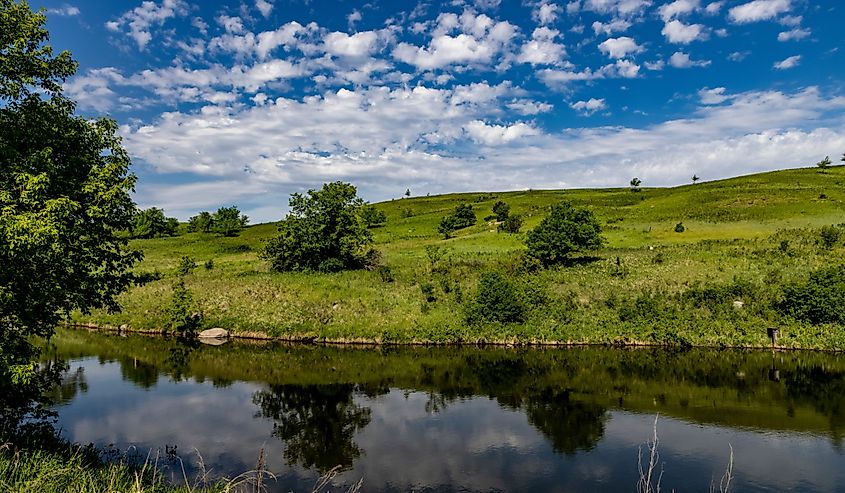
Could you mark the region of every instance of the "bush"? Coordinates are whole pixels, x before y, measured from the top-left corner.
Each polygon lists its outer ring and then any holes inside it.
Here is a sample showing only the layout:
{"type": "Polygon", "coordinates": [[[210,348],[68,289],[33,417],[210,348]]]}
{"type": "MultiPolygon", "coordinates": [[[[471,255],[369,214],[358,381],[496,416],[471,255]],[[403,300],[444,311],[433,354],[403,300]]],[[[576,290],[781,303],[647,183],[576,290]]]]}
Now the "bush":
{"type": "Polygon", "coordinates": [[[378,209],[373,205],[369,204],[362,206],[360,216],[366,227],[373,228],[383,226],[387,222],[386,214],[382,211],[378,209]]]}
{"type": "Polygon", "coordinates": [[[513,284],[503,275],[497,272],[483,273],[479,281],[475,299],[468,305],[466,316],[469,323],[497,322],[505,324],[512,323],[520,323],[524,321],[526,309],[521,294],[513,284]]]}
{"type": "Polygon", "coordinates": [[[212,223],[211,227],[212,231],[223,236],[230,237],[237,236],[241,230],[245,227],[248,222],[248,217],[242,214],[236,206],[230,207],[221,207],[214,214],[212,218],[212,223]]]}
{"type": "Polygon", "coordinates": [[[681,233],[685,232],[685,227],[682,222],[681,223],[677,223],[674,228],[674,231],[677,233],[681,233]]]}
{"type": "Polygon", "coordinates": [[[214,263],[213,259],[208,259],[204,264],[204,268],[207,270],[212,270],[214,267],[214,263]]]}
{"type": "Polygon", "coordinates": [[[820,239],[820,243],[825,249],[830,249],[837,245],[840,239],[841,235],[841,230],[835,226],[831,225],[820,228],[819,233],[820,239]]]}
{"type": "Polygon", "coordinates": [[[502,201],[498,201],[492,206],[492,211],[495,216],[497,221],[505,221],[509,217],[510,207],[508,204],[502,201]]]}
{"type": "Polygon", "coordinates": [[[212,231],[213,219],[211,213],[207,211],[203,211],[198,214],[189,218],[187,230],[190,232],[195,232],[208,233],[212,231]]]}
{"type": "Polygon", "coordinates": [[[845,280],[845,264],[839,266],[821,269],[811,273],[807,281],[793,284],[784,288],[783,299],[779,306],[781,312],[800,320],[806,321],[813,324],[832,323],[845,324],[845,280]]]}
{"type": "Polygon", "coordinates": [[[190,273],[197,267],[197,263],[192,257],[188,256],[182,256],[179,263],[177,267],[177,272],[181,275],[186,275],[190,273]]]}
{"type": "Polygon", "coordinates": [[[510,215],[504,219],[502,223],[498,225],[498,232],[514,233],[518,233],[523,223],[521,216],[517,215],[510,215]]]}
{"type": "Polygon", "coordinates": [[[420,285],[420,289],[426,301],[430,303],[437,300],[435,293],[434,286],[430,283],[425,282],[420,285]]]}
{"type": "Polygon", "coordinates": [[[357,189],[349,183],[335,182],[324,185],[320,190],[309,190],[306,195],[295,193],[290,198],[290,214],[279,224],[279,234],[268,242],[260,257],[268,261],[274,271],[299,271],[308,270],[331,272],[365,267],[373,256],[371,251],[372,235],[360,219],[359,212],[364,203],[357,195],[357,189]]]}
{"type": "Polygon", "coordinates": [[[444,216],[438,226],[438,232],[444,235],[448,239],[455,230],[465,228],[476,224],[477,220],[473,207],[469,204],[459,204],[451,215],[444,216]]]}
{"type": "Polygon", "coordinates": [[[202,314],[195,310],[193,298],[190,292],[185,285],[184,279],[180,278],[174,283],[171,302],[167,309],[169,324],[169,330],[173,331],[182,336],[191,336],[200,328],[202,321],[202,314]]]}
{"type": "Polygon", "coordinates": [[[599,248],[603,243],[600,224],[589,210],[577,207],[568,202],[563,202],[552,206],[550,212],[536,228],[529,232],[526,239],[527,255],[536,259],[545,266],[548,266],[565,262],[571,253],[599,248]]]}
{"type": "Polygon", "coordinates": [[[177,235],[179,222],[176,218],[169,218],[164,215],[164,210],[154,207],[152,208],[140,211],[135,216],[133,226],[131,233],[134,238],[150,238],[172,236],[177,235]]]}
{"type": "Polygon", "coordinates": [[[386,265],[380,265],[376,270],[382,282],[389,283],[394,282],[395,278],[392,271],[390,267],[386,265]]]}

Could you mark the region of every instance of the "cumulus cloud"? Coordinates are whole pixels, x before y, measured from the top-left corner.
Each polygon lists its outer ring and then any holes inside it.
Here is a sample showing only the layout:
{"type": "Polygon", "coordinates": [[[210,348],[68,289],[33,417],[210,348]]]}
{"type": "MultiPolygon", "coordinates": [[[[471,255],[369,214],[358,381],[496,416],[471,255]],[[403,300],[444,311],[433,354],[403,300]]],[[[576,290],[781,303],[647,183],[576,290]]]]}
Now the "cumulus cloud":
{"type": "Polygon", "coordinates": [[[583,9],[605,14],[614,14],[619,16],[628,17],[636,16],[641,13],[652,4],[652,0],[584,0],[583,9]]]}
{"type": "Polygon", "coordinates": [[[796,40],[800,40],[810,36],[811,32],[809,29],[800,28],[796,28],[791,30],[778,33],[778,41],[784,42],[789,41],[796,40]]]}
{"type": "Polygon", "coordinates": [[[272,2],[267,0],[256,0],[255,5],[263,17],[267,18],[272,11],[274,6],[272,2]]]}
{"type": "Polygon", "coordinates": [[[675,52],[669,59],[669,65],[676,68],[706,67],[710,65],[712,61],[706,60],[692,60],[688,54],[683,52],[675,52]]]}
{"type": "Polygon", "coordinates": [[[623,32],[628,30],[632,26],[631,22],[624,19],[613,19],[609,22],[605,23],[598,21],[593,21],[592,28],[595,34],[598,35],[602,33],[606,35],[611,35],[615,32],[623,32]]]}
{"type": "Polygon", "coordinates": [[[174,17],[187,15],[189,11],[189,5],[183,0],[162,0],[161,4],[153,1],[145,1],[138,7],[124,13],[116,20],[106,22],[106,28],[114,32],[129,31],[125,33],[136,42],[139,50],[144,50],[146,46],[152,39],[151,27],[163,25],[166,20],[174,17]]]}
{"type": "Polygon", "coordinates": [[[611,58],[623,58],[631,54],[641,53],[644,50],[642,46],[638,45],[635,40],[629,37],[619,37],[617,38],[610,38],[599,44],[600,51],[606,54],[611,58]]]}
{"type": "Polygon", "coordinates": [[[658,8],[658,12],[664,22],[668,22],[673,19],[678,18],[691,13],[699,9],[700,9],[700,0],[676,0],[658,8]]]}
{"type": "Polygon", "coordinates": [[[669,42],[677,44],[688,44],[694,41],[707,39],[707,32],[705,26],[698,24],[687,25],[678,20],[671,20],[665,24],[661,32],[669,42]]]}
{"type": "Polygon", "coordinates": [[[81,11],[78,7],[66,4],[59,8],[53,8],[47,9],[47,13],[50,14],[60,16],[75,16],[79,15],[81,11]]]}
{"type": "Polygon", "coordinates": [[[801,55],[794,55],[796,56],[791,56],[783,60],[777,62],[772,66],[778,70],[785,70],[793,68],[799,65],[801,59],[801,55]]]}
{"type": "Polygon", "coordinates": [[[726,92],[726,88],[720,87],[711,89],[707,88],[702,89],[698,92],[701,103],[705,105],[713,105],[722,103],[731,98],[726,92]]]}
{"type": "Polygon", "coordinates": [[[470,137],[476,142],[488,145],[496,146],[509,143],[522,138],[540,134],[537,129],[525,123],[521,122],[511,125],[502,125],[488,124],[479,120],[474,120],[463,126],[470,137]]]}
{"type": "Polygon", "coordinates": [[[747,23],[768,20],[791,10],[791,0],[753,0],[753,1],[739,5],[728,10],[728,18],[735,23],[747,23]]]}
{"type": "Polygon", "coordinates": [[[532,14],[533,18],[542,25],[550,24],[555,22],[561,9],[557,4],[548,2],[543,2],[536,7],[532,14]]]}
{"type": "Polygon", "coordinates": [[[544,27],[538,27],[532,34],[532,39],[527,41],[522,45],[521,50],[517,58],[518,63],[528,63],[534,65],[556,65],[563,61],[563,57],[567,54],[565,48],[562,44],[555,42],[560,32],[544,27]]]}
{"type": "Polygon", "coordinates": [[[605,99],[600,99],[592,98],[585,101],[580,101],[570,104],[570,107],[579,112],[580,114],[588,116],[596,112],[607,108],[605,99]]]}

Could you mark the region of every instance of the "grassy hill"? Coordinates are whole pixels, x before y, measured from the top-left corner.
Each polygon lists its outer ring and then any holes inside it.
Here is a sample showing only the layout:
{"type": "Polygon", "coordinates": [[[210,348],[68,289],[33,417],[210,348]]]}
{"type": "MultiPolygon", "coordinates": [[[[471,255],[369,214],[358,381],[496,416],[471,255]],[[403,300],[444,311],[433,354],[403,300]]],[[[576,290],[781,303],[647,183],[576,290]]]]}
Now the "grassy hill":
{"type": "Polygon", "coordinates": [[[813,269],[843,263],[842,239],[831,249],[820,244],[818,227],[845,223],[845,167],[834,167],[823,173],[815,169],[787,170],[670,188],[547,190],[467,193],[402,199],[376,204],[388,217],[387,225],[373,230],[375,242],[391,272],[360,271],[332,274],[271,272],[257,256],[265,241],[275,234],[275,224],[253,225],[233,239],[195,232],[178,237],[135,241],[146,257],[137,271],[161,275],[161,279],[134,288],[122,297],[123,313],[74,314],[75,321],[153,329],[167,326],[167,308],[179,258],[189,255],[201,265],[185,280],[208,327],[220,326],[236,332],[258,332],[281,337],[406,342],[527,342],[652,343],[710,345],[767,345],[766,326],[781,327],[784,346],[845,349],[845,327],[815,326],[786,317],[775,308],[783,286],[805,279],[813,269]],[[602,224],[607,243],[593,258],[564,268],[528,272],[521,261],[524,233],[540,223],[549,205],[565,199],[592,209],[602,224]],[[530,311],[525,324],[467,326],[464,315],[482,271],[502,271],[518,284],[530,311]],[[472,203],[480,222],[445,241],[436,231],[439,220],[461,203],[472,203]],[[520,234],[497,233],[494,223],[481,220],[500,199],[526,219],[520,234]],[[685,227],[683,234],[674,231],[680,221],[685,227]],[[743,308],[734,308],[734,301],[743,301],[743,308]],[[212,269],[201,266],[212,259],[212,269]]]}

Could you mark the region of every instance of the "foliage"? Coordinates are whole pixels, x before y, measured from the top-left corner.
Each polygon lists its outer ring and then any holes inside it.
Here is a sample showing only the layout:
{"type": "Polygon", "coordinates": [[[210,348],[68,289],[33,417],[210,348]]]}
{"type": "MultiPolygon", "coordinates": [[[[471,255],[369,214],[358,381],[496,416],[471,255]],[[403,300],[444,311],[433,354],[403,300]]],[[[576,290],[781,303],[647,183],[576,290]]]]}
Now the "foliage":
{"type": "Polygon", "coordinates": [[[248,216],[242,215],[239,209],[234,206],[229,207],[221,207],[213,214],[212,221],[212,231],[223,236],[230,237],[237,236],[242,229],[248,224],[248,216]]]}
{"type": "Polygon", "coordinates": [[[30,362],[36,352],[28,341],[31,335],[50,336],[56,324],[71,310],[118,309],[116,297],[132,283],[131,267],[142,255],[130,249],[120,232],[130,229],[134,207],[130,195],[136,178],[129,173],[129,156],[121,145],[114,120],[90,119],[74,116],[75,104],[61,95],[61,85],[77,68],[67,51],[55,56],[49,46],[44,14],[31,12],[27,3],[0,0],[0,173],[0,418],[20,417],[39,394],[39,384],[44,382],[30,362]]]}
{"type": "Polygon", "coordinates": [[[821,228],[819,231],[820,242],[823,247],[827,249],[830,249],[837,245],[840,240],[841,236],[841,229],[837,227],[832,225],[828,225],[821,228]]]}
{"type": "Polygon", "coordinates": [[[185,285],[184,278],[179,277],[172,287],[172,293],[170,305],[167,307],[167,311],[169,320],[169,330],[173,331],[182,336],[191,336],[200,328],[202,321],[202,314],[196,308],[192,294],[185,285]]]}
{"type": "Polygon", "coordinates": [[[523,220],[521,216],[517,215],[508,215],[501,224],[498,225],[497,229],[499,232],[512,233],[518,233],[522,226],[523,220]]]}
{"type": "Polygon", "coordinates": [[[510,206],[506,203],[502,201],[498,201],[492,206],[492,211],[495,216],[497,221],[501,222],[506,220],[509,216],[510,210],[510,206]]]}
{"type": "Polygon", "coordinates": [[[604,241],[601,235],[601,226],[590,210],[574,206],[569,202],[562,202],[552,206],[548,214],[536,228],[529,232],[526,239],[527,255],[538,260],[545,266],[549,266],[565,262],[571,253],[600,248],[604,241]]]}
{"type": "Polygon", "coordinates": [[[824,159],[816,163],[816,166],[822,170],[825,170],[830,167],[832,163],[830,157],[826,156],[824,159]]]}
{"type": "Polygon", "coordinates": [[[479,279],[476,295],[472,303],[467,304],[466,315],[467,321],[471,324],[489,322],[497,322],[505,324],[524,322],[526,314],[526,308],[520,292],[505,276],[498,272],[485,272],[479,279]]]}
{"type": "Polygon", "coordinates": [[[135,238],[152,238],[170,236],[176,236],[178,229],[178,220],[175,218],[169,218],[165,216],[164,211],[155,207],[139,211],[135,216],[132,228],[132,236],[135,238]]]}
{"type": "Polygon", "coordinates": [[[632,178],[630,182],[631,190],[634,192],[638,192],[641,184],[641,180],[639,178],[635,177],[633,178],[632,178]]]}
{"type": "Polygon", "coordinates": [[[448,238],[456,230],[468,227],[476,224],[477,220],[475,213],[471,204],[464,203],[457,206],[452,214],[443,217],[438,226],[438,232],[448,238]]]}
{"type": "Polygon", "coordinates": [[[190,256],[186,255],[182,256],[177,267],[177,272],[183,276],[191,273],[197,266],[195,259],[190,256]]]}
{"type": "Polygon", "coordinates": [[[678,233],[682,233],[685,232],[686,229],[682,222],[680,222],[676,224],[674,228],[674,232],[678,233]]]}
{"type": "Polygon", "coordinates": [[[211,213],[207,211],[202,211],[197,215],[189,218],[187,229],[191,232],[210,233],[212,231],[213,219],[211,213]]]}
{"type": "Polygon", "coordinates": [[[373,228],[381,226],[387,221],[386,214],[371,204],[367,204],[362,207],[360,212],[361,218],[366,226],[369,228],[373,228]]]}
{"type": "Polygon", "coordinates": [[[825,268],[814,271],[805,282],[800,282],[785,287],[780,308],[782,312],[798,319],[807,321],[814,324],[831,323],[845,324],[845,270],[845,265],[825,268]]]}
{"type": "Polygon", "coordinates": [[[364,203],[357,195],[357,189],[349,183],[335,182],[324,185],[321,190],[309,190],[307,195],[295,193],[290,197],[290,214],[279,225],[279,235],[269,241],[260,257],[271,262],[271,268],[276,271],[295,271],[310,270],[328,272],[360,268],[364,266],[372,240],[372,235],[360,220],[359,212],[364,203]]]}

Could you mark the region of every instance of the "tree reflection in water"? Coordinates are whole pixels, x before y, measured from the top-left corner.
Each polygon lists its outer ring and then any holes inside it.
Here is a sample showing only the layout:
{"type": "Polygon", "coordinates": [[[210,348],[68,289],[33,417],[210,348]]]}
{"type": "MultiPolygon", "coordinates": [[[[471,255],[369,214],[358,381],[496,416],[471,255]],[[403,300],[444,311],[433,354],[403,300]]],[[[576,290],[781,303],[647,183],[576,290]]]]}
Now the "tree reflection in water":
{"type": "Polygon", "coordinates": [[[271,385],[269,389],[256,392],[253,396],[253,401],[259,408],[259,416],[275,420],[273,435],[285,442],[284,458],[290,465],[299,464],[306,468],[317,468],[322,474],[337,466],[346,469],[350,468],[354,460],[362,454],[362,450],[353,442],[353,436],[369,424],[371,419],[371,410],[354,403],[353,394],[357,388],[352,384],[333,384],[329,385],[271,385]]]}

